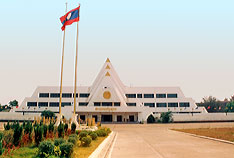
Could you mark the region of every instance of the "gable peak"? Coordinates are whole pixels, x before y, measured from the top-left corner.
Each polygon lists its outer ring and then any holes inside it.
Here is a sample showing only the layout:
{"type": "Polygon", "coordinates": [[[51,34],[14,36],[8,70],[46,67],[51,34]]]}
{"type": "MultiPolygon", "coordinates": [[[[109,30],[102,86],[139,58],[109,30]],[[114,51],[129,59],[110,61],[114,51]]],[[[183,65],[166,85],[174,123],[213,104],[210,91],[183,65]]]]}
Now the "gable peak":
{"type": "Polygon", "coordinates": [[[107,57],[106,62],[110,62],[109,57],[108,59],[107,57]]]}

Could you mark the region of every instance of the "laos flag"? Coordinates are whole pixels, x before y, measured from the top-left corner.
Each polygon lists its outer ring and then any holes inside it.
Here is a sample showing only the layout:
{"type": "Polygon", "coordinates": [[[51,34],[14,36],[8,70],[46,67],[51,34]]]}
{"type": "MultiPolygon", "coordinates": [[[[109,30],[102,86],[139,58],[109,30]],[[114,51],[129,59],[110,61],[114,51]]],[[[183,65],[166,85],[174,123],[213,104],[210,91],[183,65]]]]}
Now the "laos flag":
{"type": "Polygon", "coordinates": [[[79,20],[79,14],[80,6],[68,12],[63,16],[60,18],[60,20],[63,25],[61,28],[62,30],[63,31],[67,25],[70,25],[74,22],[78,22],[79,20]]]}

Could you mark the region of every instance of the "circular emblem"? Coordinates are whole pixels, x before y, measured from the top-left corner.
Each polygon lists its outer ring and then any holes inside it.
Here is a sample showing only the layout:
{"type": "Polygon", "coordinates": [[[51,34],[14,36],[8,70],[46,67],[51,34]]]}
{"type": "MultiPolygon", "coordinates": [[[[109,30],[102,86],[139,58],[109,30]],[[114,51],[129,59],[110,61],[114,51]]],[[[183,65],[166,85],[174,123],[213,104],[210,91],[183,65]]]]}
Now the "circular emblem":
{"type": "Polygon", "coordinates": [[[103,97],[106,99],[110,99],[111,97],[111,93],[109,91],[105,91],[103,94],[103,97]]]}
{"type": "Polygon", "coordinates": [[[67,17],[67,19],[68,21],[71,17],[71,13],[69,13],[67,17]]]}

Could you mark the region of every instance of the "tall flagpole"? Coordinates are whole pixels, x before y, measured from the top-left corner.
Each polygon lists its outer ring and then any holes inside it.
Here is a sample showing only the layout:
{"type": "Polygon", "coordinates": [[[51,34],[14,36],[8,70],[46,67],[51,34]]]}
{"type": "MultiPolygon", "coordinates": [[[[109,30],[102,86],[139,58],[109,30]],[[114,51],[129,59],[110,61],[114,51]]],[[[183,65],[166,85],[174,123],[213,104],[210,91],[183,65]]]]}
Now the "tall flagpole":
{"type": "MultiPolygon", "coordinates": [[[[79,34],[78,30],[79,31],[78,27],[79,21],[77,21],[77,32],[76,45],[76,49],[75,64],[75,74],[74,89],[74,113],[73,113],[75,116],[76,112],[76,99],[77,85],[77,65],[78,51],[78,32],[79,34]]],[[[80,11],[80,10],[79,8],[78,17],[81,16],[79,15],[80,11]]],[[[80,4],[79,5],[80,7],[80,4]]]]}
{"type": "MultiPolygon", "coordinates": [[[[61,109],[62,95],[62,90],[63,76],[63,70],[64,56],[65,41],[65,33],[66,27],[64,30],[63,41],[62,56],[61,70],[61,74],[60,87],[60,91],[59,106],[59,114],[61,114],[61,109]]],[[[65,15],[67,12],[67,4],[66,2],[66,6],[65,15]]]]}

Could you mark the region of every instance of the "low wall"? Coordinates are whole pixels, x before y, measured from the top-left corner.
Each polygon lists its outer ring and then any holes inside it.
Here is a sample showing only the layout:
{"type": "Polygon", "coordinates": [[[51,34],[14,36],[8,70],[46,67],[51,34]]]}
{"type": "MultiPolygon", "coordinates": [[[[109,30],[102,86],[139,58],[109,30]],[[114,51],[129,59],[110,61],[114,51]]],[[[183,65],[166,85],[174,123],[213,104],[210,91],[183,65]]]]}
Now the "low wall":
{"type": "Polygon", "coordinates": [[[228,114],[224,113],[194,113],[196,114],[191,115],[193,114],[173,114],[173,118],[174,122],[215,122],[234,121],[234,113],[226,113],[228,114]]]}
{"type": "Polygon", "coordinates": [[[22,113],[10,112],[0,112],[0,120],[1,122],[10,121],[16,121],[14,120],[18,121],[16,120],[21,121],[28,120],[33,121],[35,116],[36,117],[40,116],[40,114],[29,114],[25,113],[24,116],[22,113]]]}

